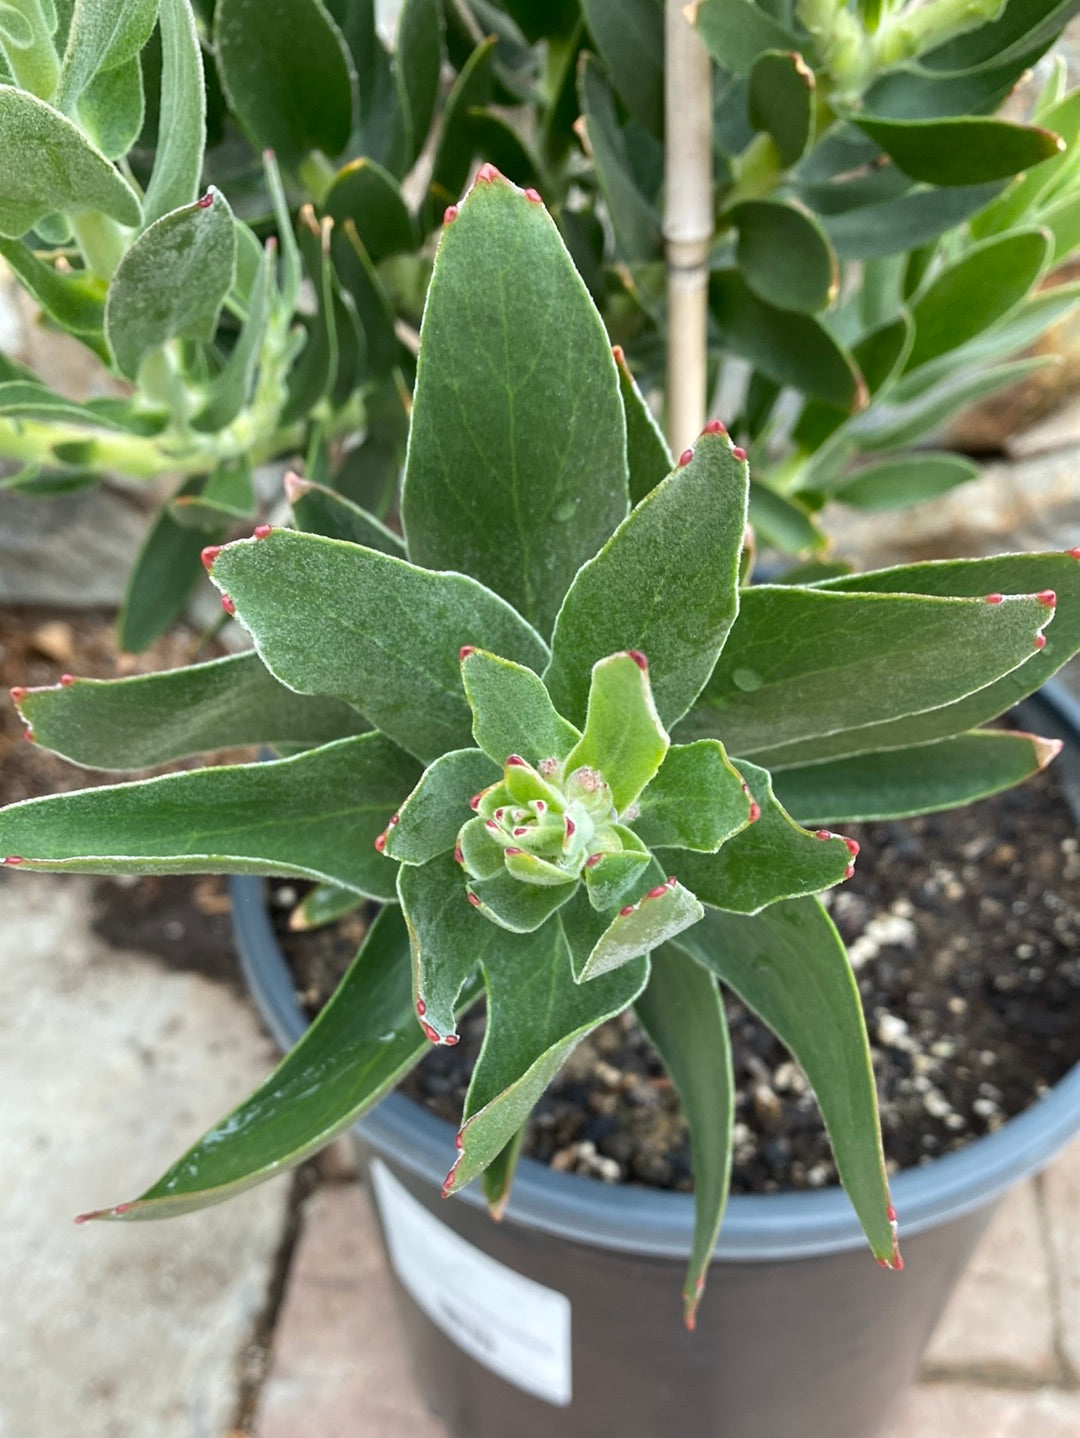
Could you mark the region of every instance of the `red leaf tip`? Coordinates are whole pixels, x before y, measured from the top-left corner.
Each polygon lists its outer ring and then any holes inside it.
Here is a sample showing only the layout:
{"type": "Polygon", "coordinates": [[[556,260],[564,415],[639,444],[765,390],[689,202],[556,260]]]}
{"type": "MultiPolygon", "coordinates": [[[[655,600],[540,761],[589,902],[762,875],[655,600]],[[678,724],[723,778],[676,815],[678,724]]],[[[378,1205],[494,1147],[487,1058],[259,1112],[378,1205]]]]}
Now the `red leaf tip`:
{"type": "Polygon", "coordinates": [[[61,687],[68,687],[75,683],[75,676],[68,673],[65,673],[60,676],[59,683],[61,687]]]}
{"type": "Polygon", "coordinates": [[[205,569],[209,572],[221,551],[222,546],[218,545],[216,546],[208,546],[202,549],[201,554],[201,561],[205,569]]]}
{"type": "Polygon", "coordinates": [[[229,594],[223,594],[221,597],[221,605],[225,612],[230,615],[235,615],[235,603],[229,594]]]}
{"type": "Polygon", "coordinates": [[[527,200],[534,204],[542,205],[543,202],[540,193],[534,188],[525,188],[524,194],[527,200]]]}
{"type": "Polygon", "coordinates": [[[10,697],[15,704],[21,703],[27,692],[25,686],[15,686],[10,689],[10,697]]]}
{"type": "Polygon", "coordinates": [[[503,178],[496,166],[489,162],[485,162],[478,170],[475,178],[477,183],[491,183],[499,179],[503,178]]]}
{"type": "Polygon", "coordinates": [[[727,433],[727,427],[720,421],[715,419],[708,422],[703,430],[703,434],[714,435],[722,435],[727,433]]]}
{"type": "Polygon", "coordinates": [[[22,856],[12,855],[0,859],[0,866],[13,867],[17,867],[23,864],[25,860],[22,856]]]}
{"type": "Polygon", "coordinates": [[[476,652],[476,646],[464,645],[459,650],[459,661],[463,661],[476,652]]]}
{"type": "Polygon", "coordinates": [[[1054,590],[1047,589],[1036,594],[1036,597],[1040,603],[1046,607],[1051,608],[1056,607],[1057,601],[1057,596],[1054,590]]]}
{"type": "Polygon", "coordinates": [[[212,189],[196,202],[198,208],[203,209],[208,209],[213,205],[214,199],[214,193],[212,189]]]}
{"type": "Polygon", "coordinates": [[[762,811],[760,805],[756,801],[751,803],[748,815],[748,823],[755,823],[760,819],[762,811]]]}
{"type": "Polygon", "coordinates": [[[736,446],[732,448],[732,454],[739,462],[747,462],[747,452],[742,448],[736,446]]]}
{"type": "Polygon", "coordinates": [[[984,602],[991,605],[1000,605],[1003,601],[1004,596],[1000,593],[992,593],[985,596],[984,602]]]}
{"type": "Polygon", "coordinates": [[[1046,636],[1040,633],[1035,637],[1034,644],[1034,649],[1040,651],[1045,648],[1047,641],[1046,636]]]}
{"type": "Polygon", "coordinates": [[[646,656],[641,650],[627,650],[627,654],[639,668],[643,672],[648,672],[648,661],[646,656]]]}
{"type": "Polygon", "coordinates": [[[678,467],[682,468],[690,464],[694,457],[694,452],[692,448],[688,448],[681,453],[678,462],[678,467]]]}
{"type": "Polygon", "coordinates": [[[459,211],[457,205],[450,205],[444,210],[443,221],[444,225],[448,225],[453,223],[457,219],[459,211]]]}
{"type": "Polygon", "coordinates": [[[253,539],[260,540],[267,538],[272,532],[272,526],[266,522],[255,527],[253,531],[253,539]]]}

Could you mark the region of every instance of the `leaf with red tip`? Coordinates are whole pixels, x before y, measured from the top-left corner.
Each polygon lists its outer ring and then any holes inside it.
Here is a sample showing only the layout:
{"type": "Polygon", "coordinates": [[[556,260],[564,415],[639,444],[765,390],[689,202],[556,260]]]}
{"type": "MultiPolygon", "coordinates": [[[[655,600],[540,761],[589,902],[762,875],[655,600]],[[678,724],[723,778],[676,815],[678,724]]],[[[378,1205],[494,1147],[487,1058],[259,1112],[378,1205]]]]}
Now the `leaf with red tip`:
{"type": "Polygon", "coordinates": [[[113,680],[80,679],[73,685],[26,690],[19,703],[21,716],[34,730],[37,742],[79,765],[106,770],[128,770],[149,767],[194,754],[250,745],[316,745],[364,732],[365,722],[355,710],[339,701],[297,694],[277,681],[252,652],[165,672],[113,680]]]}
{"type": "Polygon", "coordinates": [[[683,1290],[685,1323],[692,1329],[727,1202],[732,1158],[732,1131],[735,1109],[735,1083],[728,1030],[722,999],[715,978],[673,944],[653,953],[650,981],[635,1003],[636,1013],[674,1083],[689,1131],[694,1173],[695,1226],[690,1258],[683,1290]]]}
{"type": "Polygon", "coordinates": [[[395,741],[425,760],[470,744],[470,712],[461,687],[458,653],[463,643],[479,644],[532,667],[543,666],[547,648],[537,634],[506,602],[466,575],[430,572],[388,555],[320,536],[278,529],[265,541],[240,541],[224,548],[213,566],[213,581],[231,597],[264,662],[286,685],[301,692],[328,694],[352,704],[395,741]]]}
{"type": "Polygon", "coordinates": [[[478,906],[493,925],[515,934],[532,933],[544,925],[548,918],[571,899],[576,891],[577,882],[573,877],[565,874],[563,883],[543,885],[523,881],[503,867],[490,878],[473,880],[469,883],[468,891],[478,902],[478,906]]]}
{"type": "Polygon", "coordinates": [[[175,336],[208,341],[214,337],[219,312],[233,284],[236,264],[236,236],[233,215],[223,195],[212,189],[212,204],[206,208],[197,202],[171,212],[147,227],[126,251],[110,283],[105,313],[105,333],[120,372],[134,381],[143,359],[175,336]]]}
{"type": "MultiPolygon", "coordinates": [[[[706,912],[696,896],[678,881],[664,880],[662,871],[654,860],[644,872],[639,882],[637,903],[624,905],[614,917],[603,916],[600,933],[586,953],[578,935],[571,941],[574,981],[587,987],[599,977],[631,964],[697,923],[706,912]]],[[[568,918],[568,924],[579,923],[582,933],[589,934],[590,926],[577,914],[568,918]]]]}
{"type": "Polygon", "coordinates": [[[580,1038],[633,1003],[648,979],[648,961],[644,958],[582,988],[573,982],[567,948],[560,925],[555,921],[526,937],[503,936],[503,942],[490,952],[483,965],[488,1001],[488,1030],[465,1103],[461,1154],[448,1178],[447,1193],[462,1188],[494,1160],[525,1121],[539,1097],[580,1038]]]}
{"type": "MultiPolygon", "coordinates": [[[[453,849],[468,812],[469,799],[474,793],[499,779],[499,770],[485,754],[476,749],[462,749],[443,755],[427,768],[416,787],[403,802],[397,814],[398,822],[390,828],[384,850],[386,855],[406,865],[425,865],[437,856],[453,849]]],[[[459,892],[463,881],[459,873],[459,892]]]]}
{"type": "Polygon", "coordinates": [[[639,799],[639,815],[632,822],[636,833],[651,847],[665,846],[713,853],[746,824],[748,803],[741,775],[717,740],[702,740],[689,745],[673,745],[668,751],[660,768],[639,799]]]}
{"type": "MultiPolygon", "coordinates": [[[[1034,635],[1048,622],[1049,613],[1034,596],[1009,596],[1001,606],[986,606],[984,594],[1008,585],[982,581],[976,598],[944,597],[937,594],[858,592],[890,581],[864,576],[809,587],[756,586],[743,590],[740,614],[700,702],[684,724],[679,737],[716,734],[730,750],[775,767],[880,745],[864,743],[870,728],[907,715],[935,711],[988,685],[1031,660],[1034,635]]],[[[897,571],[895,583],[902,587],[903,571],[897,571]]]]}
{"type": "MultiPolygon", "coordinates": [[[[443,232],[425,307],[402,509],[409,554],[414,561],[475,576],[514,604],[542,633],[549,631],[562,596],[578,569],[626,514],[625,424],[616,371],[603,325],[547,211],[530,203],[506,181],[476,185],[460,206],[457,221],[443,232]],[[460,345],[461,334],[483,335],[483,343],[460,345]]],[[[507,652],[478,636],[494,652],[507,652]]]]}
{"type": "Polygon", "coordinates": [[[450,854],[443,854],[418,867],[403,866],[398,873],[398,895],[409,933],[415,998],[418,1011],[423,1004],[423,1019],[441,1040],[456,1033],[455,1012],[462,989],[492,946],[505,942],[505,934],[466,902],[465,878],[460,867],[450,854]]]}
{"type": "MultiPolygon", "coordinates": [[[[1005,712],[1038,689],[1080,649],[1080,565],[1066,552],[1003,555],[982,559],[936,561],[838,577],[820,582],[815,588],[859,594],[900,592],[939,596],[963,596],[982,602],[989,592],[1033,595],[1046,588],[1054,588],[1058,602],[1045,646],[1040,652],[1027,651],[1026,662],[962,697],[923,712],[821,736],[812,741],[779,746],[768,757],[772,769],[879,749],[897,749],[963,733],[1005,712]]],[[[1034,625],[1047,622],[1048,611],[1032,597],[1030,601],[1034,625]]]]}
{"type": "Polygon", "coordinates": [[[379,733],[335,742],[288,759],[261,764],[218,767],[23,801],[0,811],[0,851],[26,854],[26,868],[102,874],[119,873],[150,874],[217,873],[296,876],[349,888],[363,896],[387,900],[394,898],[394,869],[373,849],[374,840],[418,776],[417,762],[379,733]]]}
{"type": "Polygon", "coordinates": [[[564,761],[567,775],[582,766],[597,771],[609,785],[616,809],[621,813],[629,807],[659,770],[668,748],[669,740],[654,707],[648,670],[643,670],[633,655],[627,652],[599,660],[593,667],[585,727],[582,737],[564,761]]]}
{"type": "Polygon", "coordinates": [[[743,544],[747,511],[746,469],[735,460],[726,434],[705,434],[697,441],[692,461],[656,486],[638,505],[599,552],[577,574],[559,612],[552,643],[552,659],[544,679],[559,710],[576,723],[584,714],[590,666],[620,648],[642,650],[648,657],[656,708],[662,720],[671,725],[685,713],[706,683],[738,612],[738,561],[743,544]]]}
{"type": "Polygon", "coordinates": [[[861,1002],[850,962],[834,926],[817,899],[808,897],[774,905],[752,918],[710,910],[700,924],[679,938],[678,945],[718,976],[774,1031],[806,1073],[821,1109],[842,1181],[877,1258],[893,1259],[893,1236],[886,1214],[889,1198],[873,1072],[861,1002]]]}
{"type": "Polygon", "coordinates": [[[587,893],[593,908],[604,913],[617,907],[636,889],[640,889],[642,875],[652,859],[649,850],[637,835],[624,825],[611,825],[606,834],[617,835],[622,844],[622,850],[607,851],[593,856],[597,861],[587,863],[584,872],[587,893]]]}
{"type": "Polygon", "coordinates": [[[777,901],[820,892],[844,880],[852,856],[841,837],[822,839],[797,824],[775,798],[769,772],[741,759],[734,764],[744,778],[761,813],[715,853],[705,854],[682,850],[657,850],[659,863],[669,865],[706,905],[740,913],[755,913],[777,901]]]}
{"type": "MultiPolygon", "coordinates": [[[[372,925],[360,951],[328,1005],[278,1067],[250,1097],[212,1128],[127,1210],[128,1219],[162,1218],[206,1208],[296,1166],[354,1123],[414,1067],[428,1047],[414,1014],[407,931],[399,910],[394,906],[382,910],[372,925]]],[[[480,986],[474,982],[461,997],[461,1013],[474,1002],[480,986]]]]}
{"type": "Polygon", "coordinates": [[[955,808],[1016,786],[1046,766],[1059,753],[1060,743],[1028,734],[997,731],[974,731],[964,735],[896,750],[873,752],[780,771],[773,778],[778,797],[800,822],[810,825],[901,818],[955,808]]]}
{"type": "Polygon", "coordinates": [[[519,754],[534,766],[547,758],[564,759],[580,738],[580,732],[558,714],[542,681],[532,670],[474,647],[462,659],[462,679],[473,714],[473,734],[478,746],[501,766],[510,754],[519,754]]]}

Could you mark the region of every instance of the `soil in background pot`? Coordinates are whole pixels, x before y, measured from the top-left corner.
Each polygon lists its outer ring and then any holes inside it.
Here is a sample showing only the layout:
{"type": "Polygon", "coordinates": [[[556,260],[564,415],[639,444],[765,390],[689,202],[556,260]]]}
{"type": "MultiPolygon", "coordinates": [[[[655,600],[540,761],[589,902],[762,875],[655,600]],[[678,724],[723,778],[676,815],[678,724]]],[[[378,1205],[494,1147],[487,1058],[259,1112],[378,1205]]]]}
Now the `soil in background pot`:
{"type": "MultiPolygon", "coordinates": [[[[863,845],[854,877],[825,897],[854,964],[868,1026],[890,1171],[925,1163],[994,1130],[1035,1101],[1080,1059],[1080,857],[1075,823],[1052,767],[1021,787],[958,812],[905,821],[844,826],[863,845]]],[[[623,1014],[581,1042],[535,1110],[527,1132],[525,1153],[559,1170],[667,1189],[692,1189],[691,1152],[676,1096],[649,1041],[630,1014],[623,1014]]],[[[820,1187],[839,1181],[824,1129],[803,1073],[771,1033],[725,991],[738,1087],[732,1191],[756,1193],[820,1187]]],[[[272,889],[272,912],[302,1003],[311,1016],[327,1001],[361,941],[368,915],[361,909],[344,926],[300,934],[288,930],[288,915],[304,887],[289,883],[272,889]]],[[[455,1126],[485,1027],[482,1004],[463,1020],[459,1046],[434,1048],[401,1085],[403,1092],[455,1126]]]]}

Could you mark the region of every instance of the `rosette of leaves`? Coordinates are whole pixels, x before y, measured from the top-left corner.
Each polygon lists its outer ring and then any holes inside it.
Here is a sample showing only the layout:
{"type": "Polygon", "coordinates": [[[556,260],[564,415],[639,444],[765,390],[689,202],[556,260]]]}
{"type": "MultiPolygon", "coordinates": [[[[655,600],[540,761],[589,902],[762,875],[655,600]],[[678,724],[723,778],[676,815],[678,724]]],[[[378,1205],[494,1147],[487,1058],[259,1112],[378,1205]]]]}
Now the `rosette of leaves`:
{"type": "Polygon", "coordinates": [[[174,474],[179,484],[134,560],[119,633],[121,648],[142,650],[178,615],[200,576],[199,551],[258,517],[254,467],[278,456],[308,454],[311,470],[381,517],[392,507],[404,446],[412,356],[395,331],[397,319],[418,320],[429,264],[419,253],[452,192],[459,193],[481,133],[479,111],[495,93],[493,46],[485,41],[464,57],[462,84],[444,86],[445,24],[440,0],[403,0],[392,49],[378,37],[372,1],[220,0],[215,4],[178,0],[22,0],[0,7],[0,253],[48,322],[88,348],[112,374],[119,396],[74,403],[24,366],[0,357],[0,486],[25,494],[50,495],[78,489],[113,473],[142,479],[174,474]],[[441,116],[429,190],[407,203],[401,187],[441,116]]]}
{"type": "MultiPolygon", "coordinates": [[[[871,512],[900,508],[947,491],[979,472],[968,457],[927,447],[959,409],[1054,362],[1052,356],[1025,354],[1034,341],[1074,310],[1079,292],[1073,282],[1043,288],[1044,277],[1074,254],[1080,238],[1077,150],[1080,98],[1067,88],[1065,58],[1045,59],[1078,7],[1070,0],[697,0],[685,9],[715,61],[714,148],[716,226],[711,263],[711,347],[737,442],[748,448],[754,468],[750,515],[762,538],[790,552],[821,550],[826,541],[816,515],[827,498],[871,512]],[[1024,123],[998,115],[1019,79],[1041,60],[1045,79],[1024,123]]],[[[572,136],[588,157],[558,218],[574,258],[647,391],[663,391],[666,345],[664,304],[664,6],[661,0],[582,0],[552,7],[521,0],[465,0],[485,22],[542,44],[532,72],[541,99],[538,131],[549,161],[572,136]]]]}
{"type": "Polygon", "coordinates": [[[807,1071],[831,1136],[840,1174],[879,1262],[899,1266],[863,1018],[848,957],[818,895],[849,875],[855,849],[833,826],[950,807],[1015,783],[1048,761],[1055,746],[1032,736],[982,728],[1080,648],[1080,565],[1073,554],[922,564],[810,585],[742,587],[748,465],[718,422],[672,463],[543,205],[487,167],[444,227],[424,314],[403,501],[404,533],[357,534],[348,502],[306,481],[292,484],[297,522],[318,513],[322,530],[268,528],[205,555],[212,579],[255,642],[253,652],[168,673],[113,681],[75,680],[14,695],[32,738],[80,764],[124,769],[241,744],[273,745],[284,758],[202,769],[22,802],[0,812],[0,851],[9,870],[290,875],[382,905],[337,994],[277,1071],[138,1198],[93,1216],[137,1219],[181,1213],[217,1202],[300,1161],[369,1109],[434,1044],[454,1044],[460,1013],[485,994],[488,1032],[466,1099],[447,1194],[481,1176],[496,1212],[506,1203],[529,1111],[578,1038],[632,1005],[678,1087],[693,1141],[697,1219],[684,1299],[691,1325],[727,1197],[734,1090],[721,984],[769,1023],[807,1071]]]}

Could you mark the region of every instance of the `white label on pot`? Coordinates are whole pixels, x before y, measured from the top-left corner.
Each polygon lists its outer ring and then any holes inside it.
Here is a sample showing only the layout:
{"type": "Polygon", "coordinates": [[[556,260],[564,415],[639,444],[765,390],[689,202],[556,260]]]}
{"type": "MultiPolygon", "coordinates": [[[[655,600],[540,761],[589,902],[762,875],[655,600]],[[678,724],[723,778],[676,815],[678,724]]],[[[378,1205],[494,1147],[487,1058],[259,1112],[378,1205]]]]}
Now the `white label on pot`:
{"type": "Polygon", "coordinates": [[[571,1305],[567,1296],[527,1278],[482,1252],[429,1213],[377,1158],[370,1167],[393,1268],[410,1295],[434,1323],[465,1352],[509,1382],[550,1403],[564,1407],[571,1401],[571,1305]]]}

